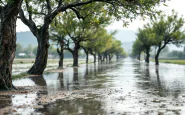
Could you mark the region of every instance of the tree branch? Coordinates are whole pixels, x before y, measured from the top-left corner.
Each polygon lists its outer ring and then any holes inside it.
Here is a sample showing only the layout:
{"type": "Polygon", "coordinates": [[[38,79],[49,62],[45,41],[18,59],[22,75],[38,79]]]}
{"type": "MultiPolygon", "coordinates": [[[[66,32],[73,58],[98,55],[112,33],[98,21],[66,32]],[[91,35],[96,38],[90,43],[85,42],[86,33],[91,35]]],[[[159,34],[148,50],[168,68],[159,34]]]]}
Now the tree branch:
{"type": "Polygon", "coordinates": [[[46,0],[47,5],[46,5],[48,10],[48,14],[51,14],[52,11],[51,6],[50,0],[46,0]]]}
{"type": "Polygon", "coordinates": [[[39,28],[37,28],[35,23],[31,20],[29,20],[25,17],[24,12],[22,9],[20,9],[19,14],[21,21],[29,27],[29,28],[36,37],[37,39],[38,33],[37,34],[38,29],[39,28]]]}

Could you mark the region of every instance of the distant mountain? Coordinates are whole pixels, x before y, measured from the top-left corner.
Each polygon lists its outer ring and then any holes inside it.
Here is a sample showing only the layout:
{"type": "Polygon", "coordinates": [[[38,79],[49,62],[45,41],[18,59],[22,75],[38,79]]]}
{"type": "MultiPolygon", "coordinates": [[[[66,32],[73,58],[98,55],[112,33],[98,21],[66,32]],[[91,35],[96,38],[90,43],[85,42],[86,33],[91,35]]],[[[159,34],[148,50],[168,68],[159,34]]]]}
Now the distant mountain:
{"type": "Polygon", "coordinates": [[[34,47],[38,45],[37,43],[37,39],[35,37],[32,33],[33,32],[28,31],[26,32],[17,32],[17,41],[15,41],[23,46],[21,47],[25,47],[24,48],[28,46],[30,44],[34,47]]]}
{"type": "MultiPolygon", "coordinates": [[[[136,37],[136,32],[132,30],[119,29],[118,28],[117,33],[114,37],[119,40],[123,42],[131,42],[135,41],[136,37]]],[[[108,32],[114,31],[112,30],[108,30],[108,32]]]]}
{"type": "Polygon", "coordinates": [[[124,49],[126,53],[131,53],[132,52],[132,48],[133,42],[124,42],[123,41],[122,46],[124,49]]]}
{"type": "MultiPolygon", "coordinates": [[[[136,38],[135,31],[129,30],[116,30],[118,31],[116,35],[115,34],[115,38],[121,41],[122,42],[122,46],[125,50],[127,52],[131,52],[132,50],[132,46],[133,42],[136,38]]],[[[37,41],[34,35],[29,31],[25,32],[17,32],[17,43],[21,44],[24,48],[28,46],[30,43],[33,47],[37,46],[37,41]]],[[[108,30],[109,32],[112,30],[108,30]]]]}

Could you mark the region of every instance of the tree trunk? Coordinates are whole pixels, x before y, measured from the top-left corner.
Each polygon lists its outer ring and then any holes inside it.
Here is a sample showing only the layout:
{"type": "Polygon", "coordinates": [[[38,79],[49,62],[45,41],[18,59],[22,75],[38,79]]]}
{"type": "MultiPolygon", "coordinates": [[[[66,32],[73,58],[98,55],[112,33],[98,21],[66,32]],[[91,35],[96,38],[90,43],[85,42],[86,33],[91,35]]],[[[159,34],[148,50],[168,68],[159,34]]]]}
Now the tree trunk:
{"type": "Polygon", "coordinates": [[[39,38],[37,38],[38,42],[37,53],[36,57],[35,62],[31,68],[30,68],[28,72],[29,74],[42,75],[47,64],[48,55],[49,41],[48,43],[49,39],[49,34],[48,29],[44,29],[40,34],[39,32],[39,38]]]}
{"type": "Polygon", "coordinates": [[[108,61],[108,57],[107,52],[105,56],[106,58],[106,63],[108,61]]]}
{"type": "Polygon", "coordinates": [[[64,55],[62,50],[60,57],[59,64],[59,68],[63,68],[63,63],[64,55]]]}
{"type": "Polygon", "coordinates": [[[140,53],[139,53],[138,58],[139,62],[140,60],[141,55],[140,57],[141,53],[140,53]]]}
{"type": "Polygon", "coordinates": [[[94,63],[96,63],[96,54],[93,54],[94,59],[94,63]]]}
{"type": "Polygon", "coordinates": [[[86,48],[82,46],[81,47],[84,51],[86,55],[86,64],[88,64],[89,54],[88,48],[86,48]]]}
{"type": "Polygon", "coordinates": [[[79,42],[75,43],[75,45],[73,53],[73,66],[78,66],[78,51],[80,47],[79,43],[77,43],[79,42]]]}
{"type": "Polygon", "coordinates": [[[148,47],[146,50],[146,60],[145,58],[147,64],[148,62],[149,64],[150,53],[150,49],[148,47]]]}
{"type": "Polygon", "coordinates": [[[100,53],[98,53],[98,62],[101,62],[102,61],[102,57],[100,53]]]}
{"type": "Polygon", "coordinates": [[[159,58],[158,60],[159,56],[159,55],[162,49],[160,47],[157,51],[156,55],[155,56],[155,65],[159,65],[159,58]]]}
{"type": "Polygon", "coordinates": [[[57,51],[59,55],[59,68],[63,68],[63,63],[64,55],[63,51],[63,47],[62,45],[60,51],[57,47],[57,51]]]}
{"type": "Polygon", "coordinates": [[[12,84],[12,64],[15,56],[16,44],[16,24],[17,16],[21,6],[22,2],[22,0],[17,0],[10,3],[6,3],[8,4],[4,7],[1,7],[0,10],[0,89],[2,89],[6,90],[14,88],[12,84]]]}
{"type": "Polygon", "coordinates": [[[88,65],[88,61],[89,57],[88,59],[89,55],[87,51],[86,56],[86,62],[88,65]]]}

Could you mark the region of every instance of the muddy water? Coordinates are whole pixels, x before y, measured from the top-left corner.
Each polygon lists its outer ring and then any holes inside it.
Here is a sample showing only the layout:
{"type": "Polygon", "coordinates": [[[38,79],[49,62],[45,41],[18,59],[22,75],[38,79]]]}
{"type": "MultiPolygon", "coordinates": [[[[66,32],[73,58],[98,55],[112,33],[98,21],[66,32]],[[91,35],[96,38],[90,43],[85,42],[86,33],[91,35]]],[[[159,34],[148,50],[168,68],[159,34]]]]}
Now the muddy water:
{"type": "Polygon", "coordinates": [[[81,65],[80,67],[76,68],[69,67],[65,69],[63,73],[47,73],[42,76],[38,76],[32,77],[16,80],[13,82],[15,86],[24,86],[30,90],[31,89],[30,93],[22,94],[16,94],[3,96],[0,96],[0,109],[9,106],[4,112],[8,114],[22,114],[26,115],[33,114],[58,115],[103,115],[142,114],[152,114],[156,115],[161,114],[185,114],[185,67],[181,65],[169,64],[160,64],[160,66],[156,66],[152,63],[149,65],[128,58],[121,61],[108,64],[97,64],[81,65]],[[43,103],[38,100],[44,96],[50,100],[44,103],[43,103]]]}

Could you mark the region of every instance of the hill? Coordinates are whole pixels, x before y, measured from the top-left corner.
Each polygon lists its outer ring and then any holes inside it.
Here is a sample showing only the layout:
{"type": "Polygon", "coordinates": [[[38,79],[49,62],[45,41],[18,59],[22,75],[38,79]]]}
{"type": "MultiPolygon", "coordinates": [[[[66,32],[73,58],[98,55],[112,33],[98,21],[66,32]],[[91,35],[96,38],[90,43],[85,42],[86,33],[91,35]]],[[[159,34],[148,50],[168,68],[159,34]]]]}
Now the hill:
{"type": "Polygon", "coordinates": [[[35,36],[29,31],[25,32],[17,32],[17,41],[15,41],[23,46],[21,47],[25,47],[24,48],[28,46],[30,44],[34,47],[38,45],[37,42],[37,40],[35,36]]]}

